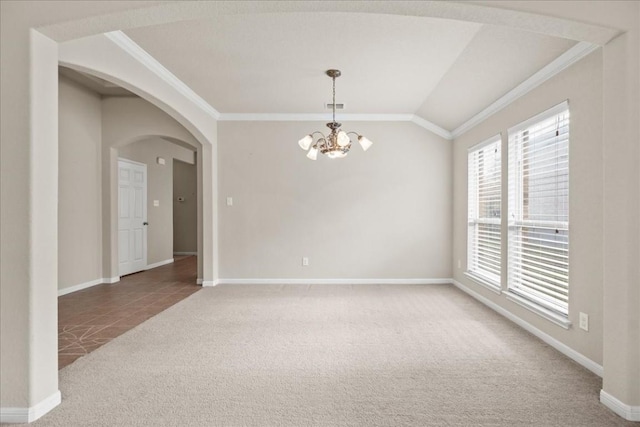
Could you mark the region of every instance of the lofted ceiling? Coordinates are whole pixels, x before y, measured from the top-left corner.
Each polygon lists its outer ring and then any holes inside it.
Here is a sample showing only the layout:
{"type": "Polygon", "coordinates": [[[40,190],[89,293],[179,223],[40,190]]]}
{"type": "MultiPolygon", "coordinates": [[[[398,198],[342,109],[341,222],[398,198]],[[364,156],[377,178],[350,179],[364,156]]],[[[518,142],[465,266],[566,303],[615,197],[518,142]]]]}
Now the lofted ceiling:
{"type": "Polygon", "coordinates": [[[337,102],[345,104],[344,114],[414,114],[451,132],[575,45],[575,41],[511,28],[439,18],[362,13],[319,12],[313,13],[291,12],[228,15],[128,29],[124,33],[146,51],[218,111],[224,114],[303,114],[328,112],[324,104],[331,102],[331,80],[324,73],[327,68],[339,68],[343,74],[336,82],[337,102]]]}

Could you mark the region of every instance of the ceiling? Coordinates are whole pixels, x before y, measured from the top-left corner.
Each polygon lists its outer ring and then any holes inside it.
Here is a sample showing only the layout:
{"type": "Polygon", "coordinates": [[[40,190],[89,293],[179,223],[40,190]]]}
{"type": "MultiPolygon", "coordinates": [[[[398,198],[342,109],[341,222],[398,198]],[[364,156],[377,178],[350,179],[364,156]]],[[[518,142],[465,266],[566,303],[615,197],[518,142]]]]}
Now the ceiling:
{"type": "Polygon", "coordinates": [[[327,112],[325,104],[331,102],[331,79],[323,73],[330,68],[339,68],[343,74],[336,82],[336,102],[345,104],[344,114],[414,114],[449,131],[459,126],[575,45],[575,41],[499,26],[427,17],[376,14],[319,12],[315,13],[291,12],[229,15],[129,29],[125,33],[219,112],[242,114],[298,114],[327,112]]]}

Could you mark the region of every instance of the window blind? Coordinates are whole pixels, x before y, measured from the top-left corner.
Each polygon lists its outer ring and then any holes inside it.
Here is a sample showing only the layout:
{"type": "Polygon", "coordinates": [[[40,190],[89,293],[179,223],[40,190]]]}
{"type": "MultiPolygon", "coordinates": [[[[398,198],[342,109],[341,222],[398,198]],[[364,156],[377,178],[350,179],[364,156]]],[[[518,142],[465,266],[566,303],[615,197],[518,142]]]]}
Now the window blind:
{"type": "Polygon", "coordinates": [[[508,267],[508,289],[533,302],[562,315],[568,316],[569,272],[569,104],[565,102],[509,130],[509,184],[508,223],[509,234],[508,267]]]}
{"type": "Polygon", "coordinates": [[[468,260],[467,264],[468,272],[478,276],[496,287],[500,287],[501,263],[501,138],[499,135],[471,148],[468,154],[468,260]]]}

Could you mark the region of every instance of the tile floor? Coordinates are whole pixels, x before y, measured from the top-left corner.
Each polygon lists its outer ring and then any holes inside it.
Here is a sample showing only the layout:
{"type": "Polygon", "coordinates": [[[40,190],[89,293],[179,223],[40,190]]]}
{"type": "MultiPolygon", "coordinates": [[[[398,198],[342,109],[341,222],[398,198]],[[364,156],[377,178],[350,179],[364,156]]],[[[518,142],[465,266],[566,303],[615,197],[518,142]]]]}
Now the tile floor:
{"type": "Polygon", "coordinates": [[[122,277],[117,284],[103,284],[62,296],[58,298],[59,370],[101,346],[201,289],[196,283],[197,269],[197,258],[193,256],[175,257],[174,263],[122,277]]]}

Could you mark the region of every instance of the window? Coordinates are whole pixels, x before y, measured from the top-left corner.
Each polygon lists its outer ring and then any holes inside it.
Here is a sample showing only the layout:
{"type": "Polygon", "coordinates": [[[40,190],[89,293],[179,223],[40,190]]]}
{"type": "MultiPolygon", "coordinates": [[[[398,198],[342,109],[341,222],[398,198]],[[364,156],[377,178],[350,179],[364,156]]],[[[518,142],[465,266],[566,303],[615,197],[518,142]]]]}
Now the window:
{"type": "Polygon", "coordinates": [[[486,283],[499,289],[501,272],[501,139],[499,135],[470,149],[468,155],[468,273],[486,283]]]}
{"type": "Polygon", "coordinates": [[[509,149],[508,256],[508,290],[537,306],[564,317],[568,316],[569,272],[569,116],[568,103],[565,102],[509,130],[509,149]]]}

